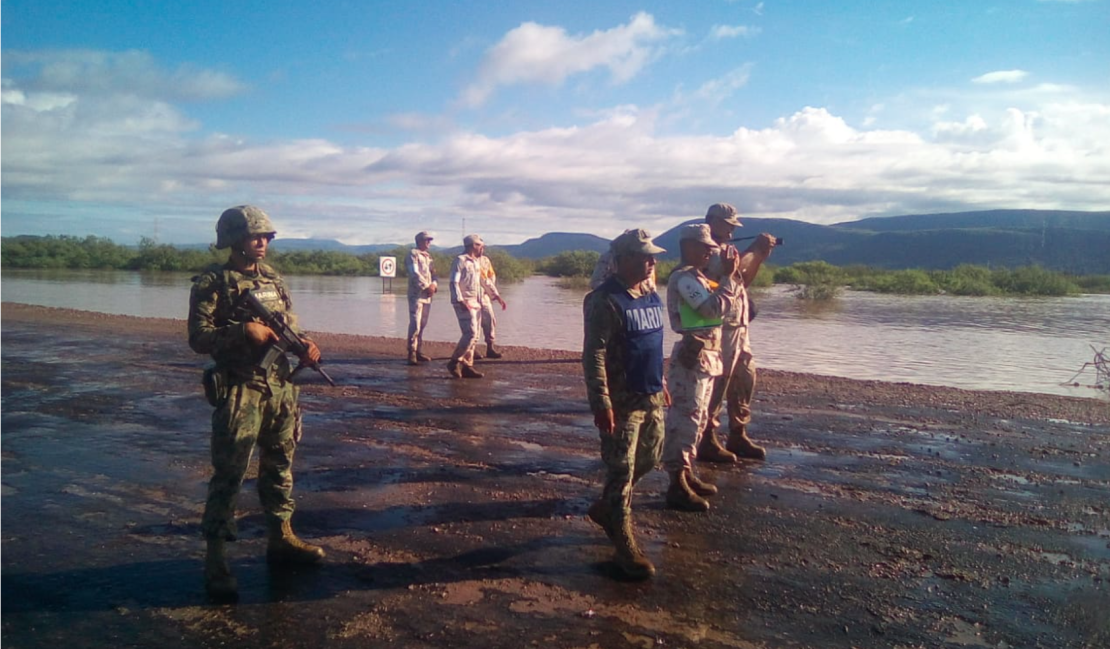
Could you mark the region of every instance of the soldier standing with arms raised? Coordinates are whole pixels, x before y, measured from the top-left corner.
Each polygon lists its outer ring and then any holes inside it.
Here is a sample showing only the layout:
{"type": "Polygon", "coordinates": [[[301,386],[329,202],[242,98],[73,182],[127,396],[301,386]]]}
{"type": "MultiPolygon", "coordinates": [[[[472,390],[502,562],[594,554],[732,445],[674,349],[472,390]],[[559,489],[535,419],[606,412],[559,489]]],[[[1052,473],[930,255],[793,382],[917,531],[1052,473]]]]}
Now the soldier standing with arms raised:
{"type": "Polygon", "coordinates": [[[280,275],[263,261],[275,232],[268,216],[258,207],[246,205],[227,209],[217,221],[217,249],[231,248],[228,263],[212,266],[195,278],[190,298],[188,329],[190,347],[198,353],[212,354],[216,367],[206,373],[205,392],[216,409],[212,417],[211,455],[214,472],[209,485],[202,526],[206,541],[205,577],[207,594],[220,601],[237,599],[237,581],[229,569],[224,542],[236,540],[235,503],[256,444],[259,450],[258,490],[268,529],[267,560],[271,563],[317,563],[325,557],[324,549],[301,541],[291,530],[290,519],[294,510],[292,460],[302,432],[297,386],[291,382],[291,367],[284,352],[270,368],[261,367],[261,360],[278,339],[278,335],[241,306],[241,297],[248,291],[293,329],[306,345],[301,363],[318,364],[321,355],[316,345],[301,334],[291,310],[291,300],[280,275]]]}
{"type": "Polygon", "coordinates": [[[654,272],[655,255],[666,251],[653,243],[649,234],[642,230],[628,230],[612,242],[616,272],[584,299],[584,341],[583,362],[588,398],[600,436],[602,457],[607,467],[607,474],[601,497],[589,510],[588,517],[604,529],[616,548],[616,564],[631,578],[647,578],[655,573],[654,567],[635,542],[631,518],[631,496],[634,485],[658,464],[664,436],[664,407],[670,403],[664,382],[663,336],[664,330],[663,303],[649,281],[654,272]]]}
{"type": "Polygon", "coordinates": [[[666,434],[662,463],[672,480],[666,496],[667,507],[684,511],[707,511],[710,503],[703,497],[716,493],[716,487],[698,479],[693,470],[699,439],[708,418],[708,406],[714,378],[722,373],[721,346],[721,317],[731,309],[741,290],[735,275],[738,259],[733,250],[722,254],[723,279],[716,289],[711,288],[710,280],[703,274],[712,252],[718,248],[711,236],[708,224],[686,225],[680,231],[681,265],[673,271],[668,280],[667,311],[672,329],[683,337],[673,347],[666,379],[674,402],[666,417],[666,434]]]}
{"type": "Polygon", "coordinates": [[[756,368],[749,339],[748,326],[751,318],[747,289],[775,245],[775,238],[766,233],[759,235],[743,253],[739,253],[729,242],[736,227],[742,227],[735,208],[731,204],[720,203],[709,206],[705,219],[714,240],[720,247],[711,256],[706,272],[708,279],[720,282],[725,274],[724,257],[726,253],[739,256],[739,265],[734,273],[740,290],[739,297],[722,317],[722,374],[714,380],[708,411],[708,420],[698,449],[697,458],[702,461],[729,463],[737,461],[737,457],[759,460],[766,459],[766,450],[752,441],[747,434],[747,425],[751,419],[751,403],[756,381],[756,368]],[[716,437],[719,415],[726,401],[729,436],[723,449],[716,437]]]}
{"type": "Polygon", "coordinates": [[[480,258],[484,249],[484,243],[478,235],[472,233],[464,238],[464,253],[455,258],[452,266],[450,283],[451,299],[460,326],[461,336],[447,366],[450,374],[456,378],[482,378],[483,374],[473,369],[475,346],[481,331],[481,305],[483,293],[480,258]]]}
{"type": "Polygon", "coordinates": [[[407,343],[408,357],[408,364],[413,366],[432,360],[423,353],[423,334],[429,318],[433,298],[438,289],[437,277],[433,259],[429,251],[430,245],[434,238],[430,232],[422,231],[415,236],[416,247],[412,249],[406,261],[408,280],[409,324],[407,343]]]}

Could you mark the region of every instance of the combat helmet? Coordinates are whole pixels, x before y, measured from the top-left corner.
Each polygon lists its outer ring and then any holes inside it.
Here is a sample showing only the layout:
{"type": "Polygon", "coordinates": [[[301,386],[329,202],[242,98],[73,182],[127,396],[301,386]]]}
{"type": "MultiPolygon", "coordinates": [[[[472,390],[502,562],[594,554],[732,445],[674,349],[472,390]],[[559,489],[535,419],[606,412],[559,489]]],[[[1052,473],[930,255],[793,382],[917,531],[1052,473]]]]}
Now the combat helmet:
{"type": "Polygon", "coordinates": [[[225,249],[247,237],[260,234],[275,235],[276,231],[266,213],[260,208],[250,205],[242,205],[227,209],[221,215],[216,226],[217,238],[216,249],[225,249]]]}

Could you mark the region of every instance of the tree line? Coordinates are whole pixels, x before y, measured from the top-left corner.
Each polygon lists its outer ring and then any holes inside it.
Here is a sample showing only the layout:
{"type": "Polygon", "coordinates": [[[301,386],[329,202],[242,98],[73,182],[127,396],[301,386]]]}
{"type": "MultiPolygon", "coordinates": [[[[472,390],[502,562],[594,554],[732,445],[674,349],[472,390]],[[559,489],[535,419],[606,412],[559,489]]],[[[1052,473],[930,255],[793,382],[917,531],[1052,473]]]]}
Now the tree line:
{"type": "MultiPolygon", "coordinates": [[[[765,264],[757,277],[756,288],[780,284],[791,286],[799,298],[817,300],[832,299],[844,288],[905,295],[927,295],[944,294],[974,296],[1033,295],[1059,296],[1086,293],[1110,293],[1110,275],[1071,275],[1031,265],[1012,269],[965,264],[949,270],[890,270],[858,265],[839,267],[820,261],[806,261],[781,267],[765,264]]],[[[214,249],[179,248],[144,237],[137,247],[122,246],[102,237],[51,235],[6,237],[0,238],[0,267],[32,269],[101,269],[147,271],[197,272],[214,263],[225,263],[228,252],[214,249]]],[[[267,262],[286,275],[378,276],[381,256],[397,257],[399,277],[406,277],[404,262],[411,250],[403,245],[388,251],[355,255],[338,251],[281,251],[278,244],[267,255],[267,262]]],[[[518,259],[496,248],[486,250],[502,282],[514,282],[537,273],[566,280],[568,285],[584,286],[601,255],[592,251],[569,251],[539,260],[518,259]]],[[[454,256],[433,250],[431,254],[439,277],[447,277],[454,256]]],[[[673,260],[660,260],[656,270],[657,277],[666,278],[677,263],[673,260]]]]}

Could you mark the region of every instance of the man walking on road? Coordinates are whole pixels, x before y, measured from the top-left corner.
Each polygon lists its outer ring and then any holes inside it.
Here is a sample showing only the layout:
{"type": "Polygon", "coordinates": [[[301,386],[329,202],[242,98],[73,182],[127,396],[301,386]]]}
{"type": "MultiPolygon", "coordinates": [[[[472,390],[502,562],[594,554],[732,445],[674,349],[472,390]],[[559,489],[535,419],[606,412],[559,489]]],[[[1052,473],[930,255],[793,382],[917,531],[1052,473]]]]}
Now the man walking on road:
{"type": "Polygon", "coordinates": [[[481,332],[481,306],[484,293],[480,259],[484,249],[484,242],[476,233],[464,237],[464,253],[455,258],[452,266],[450,283],[451,299],[460,327],[461,336],[448,364],[448,371],[454,378],[482,378],[483,374],[475,370],[473,366],[476,343],[481,332]]]}
{"type": "Polygon", "coordinates": [[[429,249],[434,237],[431,232],[423,231],[415,236],[415,245],[406,261],[408,279],[409,325],[407,340],[408,364],[413,366],[432,360],[423,353],[423,334],[428,322],[433,298],[438,289],[436,270],[429,249]]]}
{"type": "Polygon", "coordinates": [[[601,497],[589,508],[588,517],[603,528],[616,547],[616,564],[630,578],[647,578],[654,574],[655,568],[636,544],[631,519],[631,496],[634,485],[658,464],[664,436],[664,408],[670,401],[664,383],[663,341],[664,325],[663,302],[647,280],[654,273],[655,255],[666,251],[653,243],[649,234],[642,230],[629,230],[614,239],[612,247],[616,272],[584,299],[584,341],[583,364],[588,398],[600,436],[602,457],[607,467],[607,474],[601,497]]]}
{"type": "MultiPolygon", "coordinates": [[[[496,273],[489,257],[483,246],[482,255],[479,259],[481,267],[481,274],[483,291],[481,315],[481,326],[486,344],[485,358],[494,359],[499,359],[504,356],[494,346],[496,335],[496,326],[497,322],[492,303],[497,301],[504,312],[508,305],[499,293],[496,284],[496,273]]],[[[476,352],[474,358],[479,359],[483,357],[476,352]]]]}
{"type": "Polygon", "coordinates": [[[764,232],[741,254],[729,242],[736,227],[742,227],[735,208],[730,204],[719,203],[709,206],[705,219],[714,240],[720,247],[712,253],[706,272],[707,278],[720,283],[726,273],[724,260],[727,255],[737,256],[740,262],[733,274],[739,289],[739,296],[722,316],[722,374],[714,380],[708,408],[708,418],[697,453],[698,461],[729,463],[736,462],[739,457],[758,460],[766,459],[766,450],[748,438],[747,426],[751,419],[751,403],[756,381],[756,368],[749,341],[748,326],[751,318],[747,289],[775,245],[775,238],[764,232]],[[715,437],[723,402],[727,402],[728,437],[724,448],[715,437]]]}

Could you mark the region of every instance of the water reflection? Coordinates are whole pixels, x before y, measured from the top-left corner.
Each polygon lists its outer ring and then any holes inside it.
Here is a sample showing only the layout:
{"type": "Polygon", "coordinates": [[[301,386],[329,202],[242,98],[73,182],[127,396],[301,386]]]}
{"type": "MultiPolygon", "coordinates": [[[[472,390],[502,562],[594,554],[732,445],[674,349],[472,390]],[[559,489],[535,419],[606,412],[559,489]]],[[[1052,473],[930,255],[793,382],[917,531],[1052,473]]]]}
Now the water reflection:
{"type": "MultiPolygon", "coordinates": [[[[761,367],[867,379],[935,384],[974,389],[1012,390],[1098,397],[1094,389],[1059,386],[1094,356],[1091,347],[1110,347],[1110,296],[1095,295],[1072,298],[963,298],[946,296],[904,297],[848,292],[829,305],[816,305],[795,299],[787,289],[775,288],[758,294],[759,315],[751,329],[757,360],[761,367]]],[[[2,275],[2,300],[128,315],[184,319],[191,279],[185,274],[102,271],[8,271],[2,275]]],[[[394,293],[385,292],[379,278],[319,277],[289,277],[289,286],[303,324],[308,330],[403,338],[407,330],[407,304],[403,281],[394,281],[394,293]]],[[[499,343],[568,350],[581,350],[581,290],[560,289],[551,278],[536,277],[502,288],[510,308],[499,312],[499,343]]],[[[427,336],[428,340],[456,342],[459,332],[446,289],[435,297],[427,336]]],[[[669,331],[665,343],[668,350],[675,339],[669,331]]],[[[1080,378],[1093,381],[1093,374],[1080,378]]]]}

